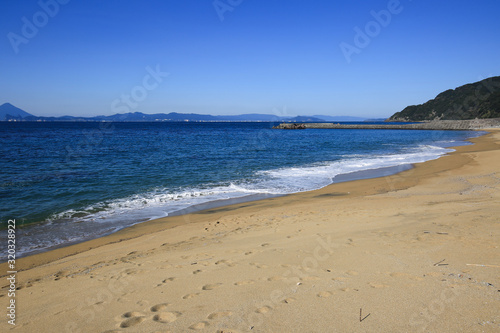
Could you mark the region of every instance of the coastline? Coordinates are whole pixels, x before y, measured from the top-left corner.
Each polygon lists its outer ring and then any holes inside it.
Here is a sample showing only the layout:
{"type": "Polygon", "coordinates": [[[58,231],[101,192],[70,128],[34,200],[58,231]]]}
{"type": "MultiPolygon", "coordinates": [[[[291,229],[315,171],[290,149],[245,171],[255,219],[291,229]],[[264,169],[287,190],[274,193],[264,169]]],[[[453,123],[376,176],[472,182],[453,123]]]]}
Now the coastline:
{"type": "MultiPolygon", "coordinates": [[[[240,178],[235,174],[230,183],[199,184],[193,183],[176,189],[175,186],[143,191],[131,190],[134,194],[120,195],[121,190],[130,191],[130,186],[125,185],[121,188],[122,181],[118,178],[112,181],[114,188],[107,190],[111,199],[105,200],[99,198],[85,206],[74,205],[61,209],[56,199],[52,204],[55,210],[38,218],[39,223],[29,219],[37,211],[43,203],[36,198],[25,197],[23,201],[16,201],[16,195],[10,205],[13,209],[11,216],[19,217],[17,237],[20,241],[16,249],[18,258],[29,256],[107,236],[134,225],[169,216],[179,215],[219,206],[314,190],[338,182],[385,176],[402,171],[414,164],[437,158],[451,151],[450,146],[457,146],[471,143],[463,140],[484,134],[484,131],[468,131],[455,135],[448,132],[430,136],[434,139],[438,138],[443,141],[427,143],[426,133],[421,135],[420,140],[416,140],[412,149],[393,152],[394,141],[405,140],[397,136],[385,144],[379,145],[370,153],[348,157],[343,161],[346,156],[330,156],[328,151],[314,154],[308,158],[302,158],[301,166],[292,168],[275,166],[255,171],[247,177],[240,178]],[[377,152],[387,145],[388,151],[377,152]],[[448,140],[443,140],[442,136],[449,136],[448,140]]],[[[103,180],[99,185],[95,184],[95,191],[104,190],[102,185],[107,183],[103,180]]],[[[68,190],[72,187],[63,182],[60,187],[68,190]]],[[[7,238],[7,232],[5,228],[0,234],[7,238]]],[[[253,165],[268,162],[256,160],[253,165]]],[[[354,137],[359,136],[362,131],[356,131],[354,137]]],[[[344,137],[341,131],[337,131],[340,138],[344,137]]],[[[402,136],[412,135],[407,130],[402,136]]],[[[73,201],[78,203],[78,195],[73,201]]],[[[32,191],[36,192],[37,188],[33,186],[32,191]]],[[[29,194],[32,190],[25,189],[29,194]]],[[[72,189],[78,192],[78,187],[72,189]]]]}
{"type": "MultiPolygon", "coordinates": [[[[455,292],[463,296],[477,295],[477,305],[487,300],[498,308],[498,299],[490,288],[499,288],[498,268],[484,269],[465,267],[463,261],[470,258],[470,264],[500,264],[493,262],[498,256],[498,225],[494,224],[496,191],[483,196],[479,192],[497,188],[495,163],[499,157],[500,131],[483,129],[491,133],[471,140],[475,145],[454,147],[455,151],[437,159],[417,164],[411,169],[390,176],[335,183],[322,189],[253,201],[247,201],[141,223],[101,238],[18,259],[19,289],[19,324],[14,330],[28,331],[40,323],[42,331],[64,331],[69,323],[78,328],[91,327],[93,331],[122,330],[126,332],[163,330],[184,331],[190,328],[208,332],[220,330],[247,331],[253,324],[257,332],[275,331],[286,325],[286,331],[314,330],[323,331],[330,321],[318,322],[326,304],[335,309],[336,330],[343,331],[350,327],[351,310],[367,305],[366,311],[372,315],[356,331],[438,329],[448,326],[450,331],[471,320],[472,314],[457,319],[457,310],[420,317],[417,309],[428,307],[443,290],[447,291],[438,305],[442,308],[450,308],[448,300],[462,304],[455,292]],[[411,313],[398,320],[391,316],[408,309],[393,309],[394,304],[375,305],[374,299],[400,302],[405,292],[415,304],[407,306],[411,313]],[[460,235],[456,235],[453,220],[444,222],[431,219],[447,219],[451,214],[487,216],[482,222],[474,219],[459,226],[460,235]],[[467,247],[482,255],[473,259],[469,253],[446,252],[453,242],[468,242],[468,232],[475,236],[467,247]],[[88,315],[83,315],[76,304],[65,304],[65,299],[73,297],[97,298],[96,304],[85,305],[88,315]],[[476,192],[466,193],[460,179],[482,179],[476,192]],[[429,259],[445,253],[448,265],[423,267],[429,259]],[[470,275],[471,280],[491,283],[468,286],[458,275],[470,275]],[[295,327],[285,319],[292,314],[302,320],[295,327]],[[112,309],[110,315],[97,311],[104,303],[112,309]],[[127,281],[121,288],[109,287],[111,281],[127,281]],[[37,308],[46,306],[56,318],[43,314],[37,308]],[[486,223],[492,234],[482,239],[477,232],[487,230],[486,223]],[[489,209],[483,212],[465,207],[481,205],[489,209]],[[165,303],[165,311],[152,311],[153,306],[165,303]],[[214,301],[220,311],[206,313],[214,301]],[[94,288],[101,288],[107,296],[96,296],[94,288]],[[435,206],[446,206],[440,216],[435,206]],[[77,291],[73,289],[83,283],[89,286],[77,291]],[[446,323],[447,318],[455,319],[455,324],[446,323]],[[270,296],[276,289],[281,296],[270,296]],[[44,289],[51,295],[42,298],[44,289]],[[298,266],[297,272],[285,273],[298,266]],[[458,198],[471,198],[462,203],[458,198]]],[[[468,331],[497,329],[500,321],[493,305],[490,312],[483,307],[477,316],[497,319],[496,323],[471,327],[468,331]]],[[[5,276],[8,271],[4,262],[0,267],[0,275],[5,276]]]]}
{"type": "MultiPolygon", "coordinates": [[[[415,165],[420,163],[413,163],[387,167],[379,167],[375,169],[370,169],[340,174],[334,177],[331,183],[322,188],[286,194],[251,194],[247,196],[216,200],[198,204],[172,212],[167,216],[150,219],[135,223],[103,236],[56,245],[50,248],[41,250],[17,258],[23,262],[27,262],[27,265],[21,265],[19,271],[23,270],[69,256],[105,245],[123,241],[145,235],[147,229],[147,232],[154,232],[174,228],[192,220],[192,216],[190,214],[203,213],[203,211],[210,211],[221,207],[230,206],[246,207],[245,204],[273,198],[283,197],[317,191],[339,183],[350,182],[367,179],[367,180],[395,175],[407,170],[411,170],[415,165]],[[162,228],[149,228],[142,230],[140,229],[149,223],[154,224],[167,224],[162,228]],[[33,260],[25,260],[23,259],[33,257],[33,260]],[[181,220],[174,217],[181,217],[181,220]]],[[[460,145],[447,147],[447,149],[455,149],[470,142],[475,136],[461,143],[460,145]]],[[[0,262],[0,269],[7,264],[6,260],[0,262]]],[[[8,276],[1,269],[0,271],[0,277],[8,276]]],[[[487,133],[488,132],[477,128],[477,132],[487,133]]],[[[438,157],[440,158],[448,154],[438,157]]]]}
{"type": "MultiPolygon", "coordinates": [[[[450,151],[446,147],[459,144],[467,138],[482,133],[469,131],[431,133],[427,131],[396,131],[389,133],[382,131],[335,131],[325,137],[322,130],[305,131],[298,135],[290,132],[271,130],[269,124],[221,124],[177,126],[152,123],[148,124],[117,124],[113,135],[91,149],[101,153],[102,163],[91,154],[77,158],[75,163],[82,163],[77,172],[69,172],[67,162],[60,163],[58,158],[53,159],[50,170],[36,168],[38,161],[21,154],[19,164],[33,165],[16,175],[5,164],[4,188],[13,190],[4,206],[4,227],[0,235],[7,236],[6,219],[16,217],[19,229],[17,235],[20,240],[16,255],[25,256],[107,235],[135,224],[171,215],[175,211],[201,203],[262,193],[281,195],[317,189],[332,183],[333,176],[362,169],[374,169],[404,163],[417,163],[438,157],[450,151]],[[130,144],[125,153],[119,153],[111,146],[120,144],[124,134],[132,128],[136,141],[149,140],[141,135],[143,130],[161,130],[162,135],[154,137],[155,143],[163,152],[150,157],[144,155],[145,150],[130,144]],[[218,135],[237,138],[230,151],[222,149],[223,157],[217,151],[218,135]],[[195,128],[198,133],[205,133],[210,139],[204,140],[203,147],[196,145],[197,136],[185,135],[195,128]],[[188,159],[182,157],[184,144],[197,146],[188,159]],[[151,165],[145,169],[136,169],[134,162],[139,157],[151,165]],[[164,134],[171,132],[176,133],[166,137],[177,142],[173,145],[163,145],[164,134]],[[207,163],[192,163],[194,159],[214,155],[221,159],[208,158],[207,163]],[[170,168],[165,158],[176,160],[176,168],[170,168]],[[60,193],[56,196],[47,196],[42,193],[51,193],[54,188],[60,193]],[[120,165],[118,172],[111,172],[113,165],[120,165]],[[188,143],[179,139],[182,137],[189,138],[188,143]],[[321,149],[307,149],[314,145],[321,149]]],[[[45,137],[34,136],[32,146],[43,151],[47,149],[66,154],[61,141],[46,142],[45,137]]],[[[73,125],[68,127],[62,125],[42,127],[42,132],[57,133],[61,126],[72,137],[77,137],[86,126],[73,125]]],[[[17,129],[7,141],[6,146],[15,145],[17,129]]],[[[5,156],[15,159],[15,153],[10,152],[5,156]]]]}
{"type": "MultiPolygon", "coordinates": [[[[245,196],[232,198],[215,200],[193,205],[173,212],[164,217],[153,218],[149,220],[140,221],[136,223],[119,229],[115,231],[101,236],[57,245],[37,251],[32,252],[27,255],[18,256],[18,259],[44,253],[90,241],[96,239],[107,237],[121,230],[126,229],[132,226],[160,219],[164,219],[168,217],[179,216],[217,208],[250,202],[285,196],[290,194],[270,194],[262,193],[260,194],[250,194],[245,196]]],[[[390,176],[412,168],[414,164],[404,164],[399,166],[382,167],[340,174],[332,178],[332,182],[330,185],[343,182],[347,182],[365,179],[370,179],[390,176]]],[[[2,259],[0,264],[5,263],[8,259],[2,259]]],[[[318,190],[318,189],[303,191],[302,192],[307,192],[318,190]]],[[[301,192],[292,193],[291,194],[296,194],[301,192]]]]}

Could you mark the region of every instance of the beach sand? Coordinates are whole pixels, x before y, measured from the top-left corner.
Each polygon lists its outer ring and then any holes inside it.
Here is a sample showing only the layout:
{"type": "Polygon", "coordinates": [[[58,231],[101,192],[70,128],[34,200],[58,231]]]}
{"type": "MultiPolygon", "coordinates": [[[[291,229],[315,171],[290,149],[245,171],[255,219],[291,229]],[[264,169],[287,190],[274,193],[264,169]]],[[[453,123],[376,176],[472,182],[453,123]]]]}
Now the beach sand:
{"type": "MultiPolygon", "coordinates": [[[[458,147],[455,152],[393,176],[334,184],[320,190],[211,209],[191,214],[160,219],[131,227],[110,236],[17,260],[16,327],[9,325],[4,314],[0,327],[1,331],[34,332],[500,332],[500,130],[492,129],[488,135],[473,139],[474,145],[458,147]]],[[[1,264],[2,290],[0,301],[5,312],[10,299],[7,295],[6,264],[1,264]]]]}

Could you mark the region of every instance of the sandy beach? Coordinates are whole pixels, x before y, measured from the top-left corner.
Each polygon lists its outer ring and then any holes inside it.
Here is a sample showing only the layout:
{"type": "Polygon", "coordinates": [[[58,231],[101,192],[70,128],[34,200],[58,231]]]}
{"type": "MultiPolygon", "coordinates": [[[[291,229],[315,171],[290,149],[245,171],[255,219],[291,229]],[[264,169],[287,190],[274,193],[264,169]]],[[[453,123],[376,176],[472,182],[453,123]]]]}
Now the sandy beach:
{"type": "MultiPolygon", "coordinates": [[[[500,332],[500,129],[491,129],[487,135],[473,139],[474,145],[457,147],[453,153],[392,176],[339,183],[314,191],[211,209],[190,214],[155,220],[131,227],[106,237],[16,260],[15,326],[8,323],[9,319],[4,313],[0,331],[29,332],[350,332],[500,332]]],[[[0,264],[2,279],[1,305],[6,314],[10,299],[7,263],[0,264]]]]}

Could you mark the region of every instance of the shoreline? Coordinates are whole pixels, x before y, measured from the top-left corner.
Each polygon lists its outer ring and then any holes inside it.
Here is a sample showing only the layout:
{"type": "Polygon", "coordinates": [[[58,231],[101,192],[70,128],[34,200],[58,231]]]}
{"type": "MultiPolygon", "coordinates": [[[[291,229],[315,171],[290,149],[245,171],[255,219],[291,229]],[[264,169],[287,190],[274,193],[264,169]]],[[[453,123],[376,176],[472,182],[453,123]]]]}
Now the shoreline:
{"type": "MultiPolygon", "coordinates": [[[[23,267],[18,271],[22,271],[36,266],[35,261],[39,264],[45,264],[55,260],[61,259],[103,246],[143,236],[147,234],[146,229],[150,232],[162,231],[181,226],[186,221],[191,220],[191,214],[201,214],[226,207],[230,210],[238,208],[251,206],[253,203],[274,198],[298,195],[319,191],[341,183],[348,183],[365,180],[369,180],[393,176],[414,168],[419,165],[436,160],[430,160],[420,163],[407,165],[373,169],[353,172],[336,176],[332,179],[332,183],[322,188],[309,191],[280,195],[270,195],[266,198],[262,198],[247,200],[244,197],[213,201],[186,208],[167,216],[137,223],[101,237],[91,239],[67,245],[56,246],[49,250],[28,255],[19,258],[18,260],[30,262],[27,267],[23,267]],[[165,229],[158,227],[148,227],[147,224],[153,224],[157,225],[166,223],[165,229]],[[388,173],[384,174],[385,169],[389,169],[388,173]],[[207,206],[201,209],[196,208],[200,206],[207,206]],[[27,259],[36,256],[31,260],[27,259]],[[377,175],[378,170],[381,174],[377,175]],[[145,230],[141,231],[142,226],[145,230]]],[[[472,147],[475,143],[472,140],[492,134],[486,129],[479,129],[476,131],[487,133],[477,137],[467,139],[466,142],[473,142],[472,147]]],[[[467,147],[468,145],[450,146],[453,152],[440,156],[438,160],[449,155],[453,154],[461,147],[467,147]]],[[[0,262],[0,277],[8,276],[2,266],[8,264],[5,262],[0,262]]],[[[258,196],[267,197],[263,194],[258,196]]]]}
{"type": "MultiPolygon", "coordinates": [[[[193,212],[218,206],[257,200],[314,190],[337,182],[385,176],[404,170],[413,163],[422,161],[426,158],[418,158],[404,161],[400,158],[387,164],[382,157],[382,162],[363,166],[358,168],[372,168],[359,171],[338,170],[340,174],[328,177],[324,176],[320,183],[310,183],[307,179],[303,180],[299,179],[290,181],[291,188],[276,194],[257,193],[257,194],[238,192],[218,195],[220,198],[205,196],[202,189],[198,203],[192,202],[189,207],[187,202],[172,202],[178,206],[175,211],[168,206],[172,203],[165,203],[165,209],[157,207],[155,212],[153,207],[138,208],[131,211],[133,218],[123,215],[112,216],[113,212],[103,211],[111,216],[100,215],[100,211],[94,215],[95,222],[89,221],[94,214],[87,211],[90,216],[82,216],[84,223],[80,223],[79,219],[73,219],[57,221],[44,220],[38,223],[23,224],[23,219],[18,220],[19,231],[18,236],[22,241],[19,245],[17,251],[18,258],[26,257],[108,236],[119,231],[134,225],[165,217],[169,217],[193,212]],[[383,166],[392,164],[409,163],[392,167],[383,166]]],[[[450,145],[457,146],[468,143],[462,138],[453,144],[449,142],[438,146],[442,149],[426,159],[432,159],[444,155],[449,149],[450,145]]],[[[468,132],[470,137],[484,134],[484,131],[468,132]]],[[[275,192],[272,187],[268,187],[271,193],[275,192]]],[[[6,237],[7,229],[2,232],[6,237]]],[[[371,161],[369,153],[366,158],[371,161]]],[[[392,157],[389,152],[386,157],[392,157]]],[[[230,186],[226,190],[231,191],[230,186]]],[[[75,208],[77,212],[81,208],[75,208]]],[[[65,212],[71,212],[71,208],[65,212]]]]}
{"type": "MultiPolygon", "coordinates": [[[[18,259],[40,254],[90,241],[101,238],[107,237],[127,228],[149,222],[170,217],[179,216],[217,208],[250,202],[263,200],[301,193],[315,191],[320,189],[318,189],[304,191],[286,194],[269,194],[263,193],[246,195],[241,197],[237,197],[225,199],[220,199],[197,204],[172,212],[168,216],[160,217],[134,223],[134,224],[121,228],[115,231],[98,237],[75,241],[57,245],[44,249],[32,252],[27,255],[18,256],[18,259]]],[[[371,179],[390,176],[413,168],[413,164],[404,164],[399,166],[382,167],[340,174],[332,178],[332,183],[325,187],[338,183],[367,179],[371,179]]],[[[1,259],[0,265],[8,261],[1,259]]]]}
{"type": "MultiPolygon", "coordinates": [[[[231,331],[248,331],[252,322],[259,333],[282,329],[292,332],[302,329],[325,331],[331,324],[325,313],[332,306],[335,310],[335,327],[340,331],[354,327],[344,319],[364,305],[371,316],[363,322],[367,331],[412,330],[412,322],[425,322],[428,329],[452,332],[475,317],[492,319],[480,329],[498,329],[494,308],[500,301],[492,297],[500,285],[496,268],[477,270],[464,264],[498,264],[498,226],[495,222],[498,183],[493,180],[499,175],[495,164],[500,153],[500,130],[484,129],[490,133],[469,140],[473,145],[453,147],[454,151],[437,159],[417,164],[411,169],[384,177],[339,182],[317,190],[211,208],[184,215],[167,217],[138,224],[101,238],[18,259],[20,313],[18,330],[28,332],[37,324],[41,332],[62,329],[71,323],[95,331],[154,331],[163,328],[175,331],[194,330],[213,332],[219,328],[231,331]],[[432,321],[418,316],[418,309],[428,307],[442,290],[448,292],[440,305],[445,308],[453,296],[454,309],[466,310],[471,304],[476,306],[467,312],[441,311],[432,321]],[[93,317],[82,315],[82,308],[67,303],[68,298],[95,299],[95,290],[106,290],[112,297],[101,297],[111,311],[93,311],[100,305],[82,305],[93,317]],[[295,329],[287,319],[300,317],[300,313],[309,315],[295,329]],[[109,287],[112,281],[127,281],[127,291],[109,287]],[[402,303],[401,295],[412,302],[398,310],[389,304],[402,303]],[[167,302],[168,312],[152,311],[155,306],[167,302]],[[291,273],[295,278],[293,293],[286,282],[291,273]],[[317,244],[336,244],[325,252],[317,244]],[[487,301],[493,305],[491,311],[479,305],[487,301]],[[443,258],[447,257],[444,266],[433,265],[443,258]],[[301,272],[287,273],[292,267],[298,267],[301,272]],[[281,290],[281,296],[271,296],[274,290],[281,290]],[[218,312],[209,313],[210,303],[218,312]],[[255,310],[251,310],[256,304],[265,304],[255,310]],[[454,287],[462,297],[454,296],[454,287]],[[458,275],[471,277],[467,281],[458,275]]],[[[0,266],[2,277],[8,270],[3,262],[0,266]]],[[[479,326],[470,326],[469,331],[479,331],[479,326]]]]}
{"type": "MultiPolygon", "coordinates": [[[[126,238],[120,238],[119,242],[135,237],[125,231],[130,228],[140,228],[141,225],[158,221],[164,221],[168,223],[168,219],[215,209],[227,206],[239,205],[246,206],[243,204],[264,200],[317,191],[339,183],[350,182],[361,180],[368,180],[396,175],[407,170],[411,170],[417,164],[425,163],[433,160],[429,160],[421,163],[407,164],[356,171],[338,175],[333,178],[331,183],[321,188],[299,192],[284,194],[268,194],[264,193],[254,194],[250,194],[245,196],[225,199],[221,199],[193,205],[173,212],[167,216],[155,218],[132,224],[119,229],[111,233],[99,237],[76,241],[63,244],[55,245],[49,248],[18,257],[18,261],[33,256],[42,256],[53,251],[62,252],[66,248],[81,245],[83,247],[69,250],[67,255],[72,255],[104,245],[116,242],[116,238],[107,242],[106,239],[122,232],[127,235],[126,238]]],[[[464,141],[460,145],[447,147],[445,148],[455,150],[459,147],[468,145],[475,136],[464,141]]],[[[48,255],[49,259],[41,259],[42,263],[49,262],[62,253],[55,256],[48,255]]],[[[483,133],[480,137],[488,134],[488,132],[482,129],[477,129],[476,132],[483,133]]],[[[172,224],[172,228],[179,226],[178,220],[172,224]]],[[[8,261],[0,261],[0,268],[8,261]]],[[[448,155],[447,153],[437,158],[438,159],[448,155]]],[[[1,270],[0,277],[4,276],[1,270]]],[[[33,265],[28,266],[33,268],[33,265]]]]}

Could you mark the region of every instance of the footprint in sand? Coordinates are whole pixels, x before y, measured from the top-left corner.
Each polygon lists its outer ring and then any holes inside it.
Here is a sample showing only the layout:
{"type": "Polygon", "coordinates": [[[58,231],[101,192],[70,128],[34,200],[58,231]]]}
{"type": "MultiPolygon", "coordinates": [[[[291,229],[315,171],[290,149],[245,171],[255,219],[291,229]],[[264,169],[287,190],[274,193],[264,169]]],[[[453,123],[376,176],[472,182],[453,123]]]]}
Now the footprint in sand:
{"type": "Polygon", "coordinates": [[[170,323],[175,321],[178,317],[182,315],[182,313],[178,312],[160,312],[153,317],[153,320],[158,322],[165,323],[170,323]]]}
{"type": "Polygon", "coordinates": [[[155,305],[149,309],[153,312],[157,312],[165,310],[170,304],[168,303],[163,303],[155,305]]]}
{"type": "Polygon", "coordinates": [[[139,324],[145,320],[145,318],[143,317],[132,317],[130,318],[125,320],[121,322],[120,327],[122,328],[126,328],[135,326],[139,324]]]}
{"type": "Polygon", "coordinates": [[[226,312],[217,312],[210,314],[207,318],[212,320],[213,319],[217,319],[225,317],[228,317],[232,315],[232,312],[228,311],[224,311],[226,312]]]}
{"type": "Polygon", "coordinates": [[[125,269],[127,270],[123,271],[123,274],[128,275],[134,275],[139,273],[141,271],[134,269],[125,269]]]}
{"type": "Polygon", "coordinates": [[[292,297],[288,297],[290,298],[287,298],[283,300],[282,299],[282,303],[289,304],[296,301],[296,299],[292,297]]]}
{"type": "Polygon", "coordinates": [[[236,265],[234,262],[226,260],[220,260],[216,262],[215,261],[215,265],[219,265],[224,264],[228,266],[228,267],[232,267],[236,265]]]}
{"type": "Polygon", "coordinates": [[[271,309],[272,311],[272,308],[268,306],[264,306],[260,308],[259,308],[254,312],[262,314],[268,313],[271,309]]]}
{"type": "Polygon", "coordinates": [[[161,282],[164,283],[165,283],[173,281],[177,278],[174,277],[170,277],[165,279],[161,282]]]}
{"type": "Polygon", "coordinates": [[[324,291],[319,293],[318,292],[317,297],[322,298],[327,298],[333,295],[333,293],[329,291],[324,291]]]}
{"type": "Polygon", "coordinates": [[[174,277],[172,277],[162,280],[162,283],[158,284],[157,283],[157,287],[159,287],[166,283],[173,281],[177,278],[174,277]]]}
{"type": "Polygon", "coordinates": [[[132,312],[127,312],[121,316],[125,317],[123,318],[141,317],[143,317],[146,315],[140,312],[134,311],[132,312]]]}
{"type": "Polygon", "coordinates": [[[344,273],[351,276],[356,276],[360,274],[356,271],[353,271],[351,270],[344,273]]]}
{"type": "Polygon", "coordinates": [[[253,262],[248,264],[257,268],[268,268],[268,266],[264,264],[256,263],[253,262]]]}
{"type": "Polygon", "coordinates": [[[201,330],[207,327],[208,326],[210,325],[208,324],[210,323],[202,321],[204,322],[201,322],[194,324],[188,327],[191,329],[194,330],[201,330]]]}
{"type": "Polygon", "coordinates": [[[199,295],[199,293],[191,293],[193,294],[188,294],[182,297],[184,299],[190,299],[195,297],[199,295]]]}
{"type": "MultiPolygon", "coordinates": [[[[19,290],[26,288],[28,288],[32,287],[32,283],[30,282],[26,282],[28,283],[19,283],[16,289],[19,290]]],[[[0,297],[4,297],[5,295],[3,294],[1,295],[0,296],[0,297]]]]}
{"type": "Polygon", "coordinates": [[[136,304],[142,307],[147,307],[150,303],[149,301],[145,300],[141,300],[137,302],[136,303],[136,304]]]}
{"type": "Polygon", "coordinates": [[[221,283],[217,283],[215,284],[208,284],[202,287],[202,290],[212,290],[216,288],[217,288],[223,284],[221,283]]]}
{"type": "Polygon", "coordinates": [[[378,289],[389,287],[387,285],[383,284],[375,283],[371,282],[367,284],[369,285],[373,288],[378,289]]]}
{"type": "Polygon", "coordinates": [[[248,280],[246,281],[240,281],[233,284],[237,286],[248,285],[256,283],[252,280],[248,280]]]}
{"type": "Polygon", "coordinates": [[[66,270],[62,270],[55,274],[55,279],[56,281],[66,277],[71,274],[70,273],[70,272],[66,270]]]}

